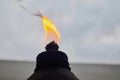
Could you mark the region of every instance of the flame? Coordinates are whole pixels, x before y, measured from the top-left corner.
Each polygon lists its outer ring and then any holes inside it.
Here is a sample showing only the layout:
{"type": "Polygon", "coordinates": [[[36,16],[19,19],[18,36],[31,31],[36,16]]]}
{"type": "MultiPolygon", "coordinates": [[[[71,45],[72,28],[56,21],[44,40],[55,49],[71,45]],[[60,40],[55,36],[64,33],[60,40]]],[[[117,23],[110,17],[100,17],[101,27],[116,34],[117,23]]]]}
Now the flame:
{"type": "Polygon", "coordinates": [[[43,26],[45,30],[45,43],[50,43],[48,42],[55,41],[57,43],[59,43],[60,39],[60,34],[58,30],[56,28],[54,23],[45,16],[40,14],[37,14],[37,16],[40,16],[42,18],[43,26]]]}
{"type": "Polygon", "coordinates": [[[39,13],[35,14],[31,12],[25,7],[23,6],[21,2],[24,0],[16,0],[14,1],[18,2],[19,7],[20,7],[29,14],[34,16],[38,16],[42,18],[43,25],[45,30],[45,43],[50,43],[48,42],[55,41],[57,43],[59,43],[60,39],[60,34],[58,30],[56,28],[53,22],[47,18],[47,17],[43,15],[38,11],[38,12],[39,13]]]}

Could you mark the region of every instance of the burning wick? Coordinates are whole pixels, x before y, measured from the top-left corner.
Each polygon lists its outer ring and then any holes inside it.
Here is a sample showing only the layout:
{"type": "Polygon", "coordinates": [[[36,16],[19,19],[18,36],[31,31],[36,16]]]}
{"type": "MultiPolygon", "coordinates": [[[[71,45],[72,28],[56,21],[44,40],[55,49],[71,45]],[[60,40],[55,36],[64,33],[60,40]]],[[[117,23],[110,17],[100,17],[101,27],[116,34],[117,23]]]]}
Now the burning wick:
{"type": "Polygon", "coordinates": [[[56,41],[54,42],[59,43],[60,39],[60,34],[58,30],[56,28],[55,24],[49,19],[45,16],[43,15],[38,11],[38,12],[39,13],[35,14],[31,12],[26,8],[23,6],[21,2],[24,0],[16,0],[19,4],[18,3],[19,7],[20,7],[29,14],[31,15],[40,17],[42,19],[44,30],[45,28],[45,39],[44,37],[45,41],[44,39],[45,44],[47,44],[52,41],[56,41]]]}
{"type": "Polygon", "coordinates": [[[50,42],[50,43],[46,45],[45,49],[48,51],[58,51],[59,47],[56,42],[55,44],[55,42],[56,41],[54,41],[50,42]]]}

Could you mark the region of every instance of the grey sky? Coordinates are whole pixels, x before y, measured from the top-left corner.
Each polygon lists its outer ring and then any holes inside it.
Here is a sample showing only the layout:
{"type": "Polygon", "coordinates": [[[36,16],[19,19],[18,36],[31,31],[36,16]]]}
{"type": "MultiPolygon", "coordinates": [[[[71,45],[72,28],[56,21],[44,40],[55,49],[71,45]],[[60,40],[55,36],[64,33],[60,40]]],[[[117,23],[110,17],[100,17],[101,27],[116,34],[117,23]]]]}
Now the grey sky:
{"type": "MultiPolygon", "coordinates": [[[[69,57],[69,61],[74,62],[101,63],[116,64],[120,64],[120,14],[120,4],[119,6],[120,1],[118,0],[24,0],[22,3],[28,10],[35,13],[38,10],[49,18],[55,23],[61,34],[60,49],[61,50],[65,52],[66,52],[69,57]]],[[[43,42],[44,34],[44,30],[41,21],[42,20],[38,17],[32,16],[27,13],[19,7],[15,0],[0,0],[0,38],[1,36],[0,43],[0,59],[17,60],[34,60],[38,53],[44,51],[44,46],[43,42]]]]}

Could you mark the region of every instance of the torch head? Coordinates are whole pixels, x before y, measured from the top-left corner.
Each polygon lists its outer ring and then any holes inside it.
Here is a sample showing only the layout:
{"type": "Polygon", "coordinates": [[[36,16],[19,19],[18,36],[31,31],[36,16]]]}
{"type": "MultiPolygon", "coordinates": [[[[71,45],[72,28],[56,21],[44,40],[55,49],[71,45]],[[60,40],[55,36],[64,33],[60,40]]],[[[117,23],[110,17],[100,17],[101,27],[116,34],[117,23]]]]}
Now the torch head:
{"type": "Polygon", "coordinates": [[[51,69],[58,68],[65,68],[71,70],[71,68],[70,68],[67,55],[63,52],[58,50],[59,46],[54,42],[56,41],[53,41],[51,42],[47,45],[46,45],[45,49],[47,50],[39,54],[38,55],[36,59],[36,65],[35,72],[42,70],[50,69],[53,68],[51,69]]]}

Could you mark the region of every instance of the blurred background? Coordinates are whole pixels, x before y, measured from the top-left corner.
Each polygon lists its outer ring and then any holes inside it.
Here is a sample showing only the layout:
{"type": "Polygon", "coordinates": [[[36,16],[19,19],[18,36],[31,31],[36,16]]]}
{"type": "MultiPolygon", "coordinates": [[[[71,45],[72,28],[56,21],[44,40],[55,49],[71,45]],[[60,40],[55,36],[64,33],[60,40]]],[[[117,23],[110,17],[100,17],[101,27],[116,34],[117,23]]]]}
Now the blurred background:
{"type": "Polygon", "coordinates": [[[73,72],[82,80],[114,80],[119,80],[120,78],[119,73],[120,75],[120,18],[120,4],[119,6],[120,1],[118,0],[0,0],[0,73],[0,80],[24,80],[31,75],[34,69],[35,65],[35,59],[36,57],[39,53],[44,51],[45,44],[43,43],[44,41],[44,32],[45,34],[44,28],[43,28],[41,19],[39,17],[33,16],[31,15],[20,7],[20,5],[23,5],[29,12],[33,13],[37,13],[37,11],[39,11],[44,15],[54,22],[61,35],[61,39],[59,44],[60,48],[60,50],[65,52],[68,56],[70,61],[73,72]]]}

